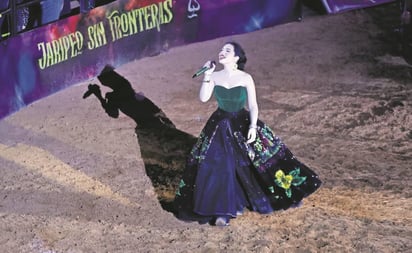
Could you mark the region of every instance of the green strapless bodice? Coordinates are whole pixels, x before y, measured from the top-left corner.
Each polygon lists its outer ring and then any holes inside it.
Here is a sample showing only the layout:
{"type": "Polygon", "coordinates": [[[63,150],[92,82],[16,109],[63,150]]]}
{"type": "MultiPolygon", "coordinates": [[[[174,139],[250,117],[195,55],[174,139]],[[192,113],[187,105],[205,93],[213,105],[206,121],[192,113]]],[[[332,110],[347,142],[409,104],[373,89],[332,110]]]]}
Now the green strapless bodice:
{"type": "Polygon", "coordinates": [[[240,110],[244,108],[246,102],[247,96],[247,92],[246,88],[242,86],[238,86],[228,89],[222,86],[216,85],[214,87],[214,95],[218,103],[218,107],[223,110],[229,112],[235,112],[240,110]]]}

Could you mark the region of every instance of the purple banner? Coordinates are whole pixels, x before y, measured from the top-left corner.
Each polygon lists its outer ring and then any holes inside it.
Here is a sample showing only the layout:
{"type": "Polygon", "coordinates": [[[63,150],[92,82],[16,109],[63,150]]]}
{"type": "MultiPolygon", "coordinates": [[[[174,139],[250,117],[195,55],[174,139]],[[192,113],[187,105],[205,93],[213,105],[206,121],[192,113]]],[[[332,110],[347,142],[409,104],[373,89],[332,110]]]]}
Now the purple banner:
{"type": "Polygon", "coordinates": [[[386,3],[393,2],[396,0],[322,0],[323,3],[327,13],[332,14],[357,9],[369,7],[386,3]]]}
{"type": "Polygon", "coordinates": [[[115,67],[133,60],[158,54],[176,46],[215,38],[227,35],[245,33],[282,23],[296,20],[301,17],[300,0],[137,0],[119,0],[93,9],[88,13],[75,15],[15,36],[0,42],[0,119],[39,99],[58,91],[68,86],[97,76],[107,63],[115,67]]]}

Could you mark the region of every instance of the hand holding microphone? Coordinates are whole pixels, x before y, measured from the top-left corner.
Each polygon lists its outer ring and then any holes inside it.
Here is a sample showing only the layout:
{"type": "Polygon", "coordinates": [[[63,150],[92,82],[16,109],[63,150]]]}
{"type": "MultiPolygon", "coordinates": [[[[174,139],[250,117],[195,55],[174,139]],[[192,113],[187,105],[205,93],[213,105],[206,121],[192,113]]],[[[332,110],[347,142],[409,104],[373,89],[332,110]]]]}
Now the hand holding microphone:
{"type": "Polygon", "coordinates": [[[195,73],[192,77],[193,78],[197,77],[204,73],[207,74],[211,74],[214,70],[216,66],[216,62],[214,61],[207,61],[204,66],[195,73]]]}

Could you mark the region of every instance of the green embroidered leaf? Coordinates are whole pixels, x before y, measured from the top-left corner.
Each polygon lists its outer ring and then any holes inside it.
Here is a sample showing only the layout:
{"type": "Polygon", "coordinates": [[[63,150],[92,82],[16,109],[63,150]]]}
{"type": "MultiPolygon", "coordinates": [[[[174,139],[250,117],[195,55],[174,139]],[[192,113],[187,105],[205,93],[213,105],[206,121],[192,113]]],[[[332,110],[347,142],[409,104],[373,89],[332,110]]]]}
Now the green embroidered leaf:
{"type": "Polygon", "coordinates": [[[181,179],[179,183],[179,185],[178,189],[177,189],[175,194],[179,196],[181,196],[180,189],[184,187],[185,185],[186,187],[186,185],[183,179],[181,179]]]}
{"type": "Polygon", "coordinates": [[[286,195],[289,199],[291,197],[292,193],[290,188],[286,190],[285,191],[286,195]]]}
{"type": "Polygon", "coordinates": [[[283,188],[282,185],[282,181],[278,179],[273,180],[275,181],[276,185],[282,188],[283,188]]]}
{"type": "Polygon", "coordinates": [[[181,188],[185,186],[186,186],[186,185],[183,179],[182,178],[179,184],[179,188],[181,188]]]}
{"type": "Polygon", "coordinates": [[[296,168],[290,172],[290,176],[291,175],[294,177],[298,177],[300,173],[300,168],[298,167],[296,168]]]}
{"type": "Polygon", "coordinates": [[[294,177],[292,183],[292,185],[297,186],[301,185],[306,179],[306,175],[305,177],[294,177]]]}

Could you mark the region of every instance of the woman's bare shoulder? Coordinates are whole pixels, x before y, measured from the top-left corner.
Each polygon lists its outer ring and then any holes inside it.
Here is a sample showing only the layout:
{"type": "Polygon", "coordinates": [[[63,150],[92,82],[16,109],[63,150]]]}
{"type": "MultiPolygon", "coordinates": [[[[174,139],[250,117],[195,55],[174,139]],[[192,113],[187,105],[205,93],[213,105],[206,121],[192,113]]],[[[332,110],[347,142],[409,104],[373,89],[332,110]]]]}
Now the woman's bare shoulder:
{"type": "Polygon", "coordinates": [[[248,83],[253,82],[253,80],[252,75],[244,71],[240,71],[240,76],[242,79],[243,80],[247,82],[248,83]]]}

